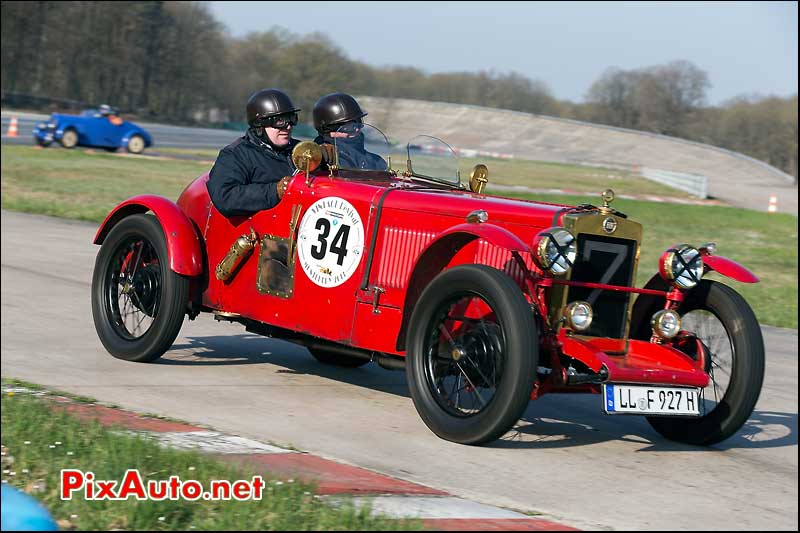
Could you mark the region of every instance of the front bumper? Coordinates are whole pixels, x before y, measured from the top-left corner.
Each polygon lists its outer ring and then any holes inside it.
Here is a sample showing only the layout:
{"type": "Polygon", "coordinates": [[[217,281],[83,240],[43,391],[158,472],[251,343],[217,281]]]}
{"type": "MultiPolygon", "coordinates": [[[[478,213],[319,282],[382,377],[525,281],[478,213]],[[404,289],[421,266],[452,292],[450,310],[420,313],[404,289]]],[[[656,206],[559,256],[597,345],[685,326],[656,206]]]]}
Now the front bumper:
{"type": "Polygon", "coordinates": [[[702,367],[702,363],[696,361],[686,354],[672,347],[638,340],[627,340],[627,350],[618,355],[604,351],[603,346],[608,343],[606,339],[588,339],[564,335],[560,337],[563,354],[579,360],[594,372],[607,374],[605,382],[616,383],[632,383],[671,386],[707,387],[710,378],[702,367]]]}
{"type": "Polygon", "coordinates": [[[33,131],[34,138],[45,142],[50,142],[54,141],[59,140],[62,132],[61,130],[58,130],[54,127],[41,127],[37,126],[33,131]]]}

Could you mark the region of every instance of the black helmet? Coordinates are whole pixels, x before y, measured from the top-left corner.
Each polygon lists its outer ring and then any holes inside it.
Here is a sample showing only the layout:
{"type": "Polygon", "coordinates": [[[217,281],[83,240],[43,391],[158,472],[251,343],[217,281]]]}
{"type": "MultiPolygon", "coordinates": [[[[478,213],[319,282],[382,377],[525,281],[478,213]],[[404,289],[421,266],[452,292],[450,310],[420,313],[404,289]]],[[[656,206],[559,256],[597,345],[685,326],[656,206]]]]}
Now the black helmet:
{"type": "Polygon", "coordinates": [[[246,105],[247,121],[251,127],[259,127],[266,126],[264,119],[274,116],[290,113],[295,113],[301,110],[299,108],[295,108],[289,97],[282,91],[275,89],[263,89],[251,95],[246,105]]]}
{"type": "Polygon", "coordinates": [[[321,133],[325,133],[335,130],[337,126],[350,121],[359,120],[368,114],[363,112],[356,100],[350,95],[343,93],[333,93],[322,97],[316,103],[313,109],[313,117],[315,129],[321,133]]]}

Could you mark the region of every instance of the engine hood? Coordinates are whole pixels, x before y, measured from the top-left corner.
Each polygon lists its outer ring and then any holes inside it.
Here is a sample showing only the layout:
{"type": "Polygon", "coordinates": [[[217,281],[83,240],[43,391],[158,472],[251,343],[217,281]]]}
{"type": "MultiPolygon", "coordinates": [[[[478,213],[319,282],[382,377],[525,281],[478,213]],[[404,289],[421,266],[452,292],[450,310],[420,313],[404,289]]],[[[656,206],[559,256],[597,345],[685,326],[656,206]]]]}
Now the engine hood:
{"type": "Polygon", "coordinates": [[[393,209],[458,218],[463,222],[471,211],[483,209],[488,213],[488,223],[500,222],[537,227],[549,227],[554,225],[554,216],[568,205],[545,203],[476,194],[468,191],[439,191],[404,189],[395,189],[388,193],[383,201],[383,209],[393,209]]]}

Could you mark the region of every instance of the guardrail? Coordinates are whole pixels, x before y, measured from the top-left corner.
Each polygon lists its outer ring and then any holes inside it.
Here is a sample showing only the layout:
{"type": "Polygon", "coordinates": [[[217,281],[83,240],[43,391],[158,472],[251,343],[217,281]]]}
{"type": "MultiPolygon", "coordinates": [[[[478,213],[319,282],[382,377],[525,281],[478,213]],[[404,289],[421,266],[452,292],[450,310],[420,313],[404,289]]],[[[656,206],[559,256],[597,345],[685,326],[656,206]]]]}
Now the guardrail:
{"type": "Polygon", "coordinates": [[[642,167],[640,171],[641,176],[649,180],[664,184],[677,189],[682,190],[700,199],[706,199],[708,196],[708,180],[706,176],[642,167]]]}

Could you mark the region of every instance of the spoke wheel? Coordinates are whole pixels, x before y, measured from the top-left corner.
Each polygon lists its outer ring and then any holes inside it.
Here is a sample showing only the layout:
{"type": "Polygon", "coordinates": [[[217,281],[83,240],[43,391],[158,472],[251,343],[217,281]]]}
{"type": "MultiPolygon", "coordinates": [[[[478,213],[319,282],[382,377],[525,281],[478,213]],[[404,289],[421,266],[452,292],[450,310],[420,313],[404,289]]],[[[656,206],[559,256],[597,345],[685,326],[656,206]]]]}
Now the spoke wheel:
{"type": "Polygon", "coordinates": [[[462,292],[441,304],[429,326],[424,347],[426,358],[425,379],[431,393],[442,408],[453,416],[467,417],[476,415],[488,407],[495,396],[502,376],[503,358],[505,343],[504,331],[486,301],[479,296],[462,292]]]}
{"type": "Polygon", "coordinates": [[[102,343],[113,356],[130,361],[152,361],[160,357],[174,341],[181,327],[188,300],[188,279],[171,271],[168,263],[165,237],[158,221],[151,215],[134,215],[120,221],[107,236],[97,257],[93,278],[92,305],[95,326],[102,343]]]}
{"type": "Polygon", "coordinates": [[[161,267],[156,253],[151,243],[136,236],[132,236],[121,243],[112,259],[112,268],[108,270],[107,290],[108,306],[114,328],[120,336],[129,340],[136,340],[145,335],[152,325],[159,312],[161,267]]]}
{"type": "Polygon", "coordinates": [[[669,439],[692,444],[710,445],[728,438],[741,428],[752,412],[758,399],[762,385],[765,365],[763,340],[760,328],[750,307],[737,292],[723,284],[709,280],[704,280],[690,292],[679,310],[682,317],[682,329],[693,333],[702,343],[707,355],[706,370],[709,376],[709,384],[701,393],[700,418],[662,417],[648,416],[649,423],[661,434],[669,439]]]}
{"type": "Polygon", "coordinates": [[[517,285],[501,271],[482,265],[464,265],[447,270],[435,278],[422,294],[414,309],[409,328],[406,372],[412,398],[422,419],[435,434],[447,440],[465,444],[481,444],[497,439],[512,428],[527,407],[534,382],[538,355],[538,337],[532,311],[517,285]]]}
{"type": "Polygon", "coordinates": [[[701,415],[709,414],[720,404],[731,384],[732,371],[735,365],[735,356],[733,344],[730,336],[721,320],[713,313],[704,309],[698,309],[685,314],[682,318],[682,328],[687,331],[691,331],[702,343],[707,358],[706,369],[710,380],[708,385],[700,394],[700,411],[701,415]]]}

